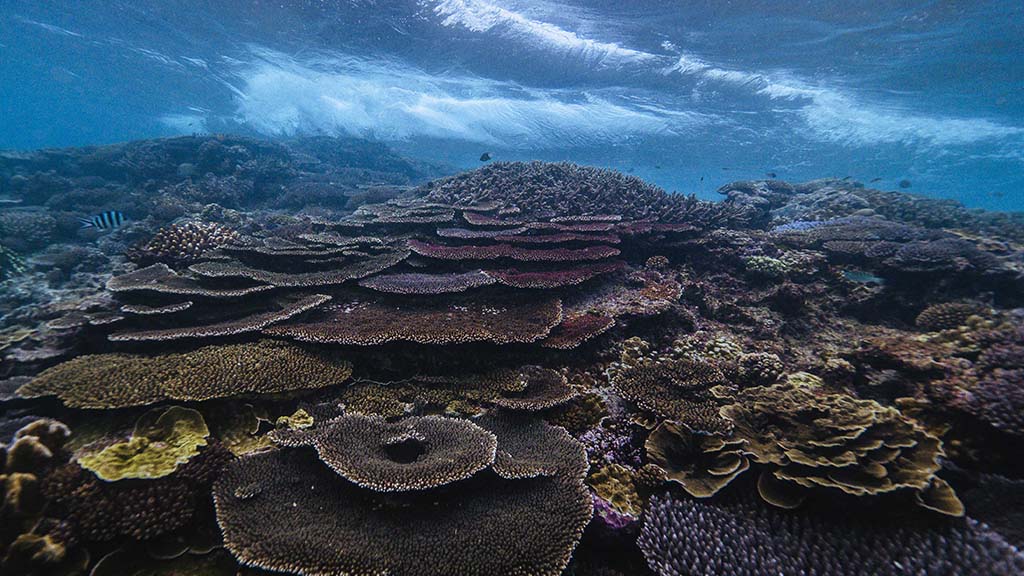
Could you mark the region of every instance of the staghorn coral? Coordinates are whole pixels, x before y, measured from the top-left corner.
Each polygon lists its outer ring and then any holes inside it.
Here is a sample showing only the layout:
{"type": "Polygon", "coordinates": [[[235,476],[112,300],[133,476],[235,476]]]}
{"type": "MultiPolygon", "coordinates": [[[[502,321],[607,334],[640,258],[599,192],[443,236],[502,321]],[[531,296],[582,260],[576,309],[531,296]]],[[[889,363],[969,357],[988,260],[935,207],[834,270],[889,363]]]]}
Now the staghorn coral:
{"type": "Polygon", "coordinates": [[[561,319],[561,301],[556,298],[529,301],[522,299],[487,300],[478,298],[425,303],[398,308],[373,301],[336,304],[323,308],[315,315],[300,321],[281,324],[264,330],[266,334],[290,337],[300,341],[368,346],[403,340],[426,344],[451,344],[484,341],[500,344],[516,342],[534,342],[545,336],[561,319]]]}
{"type": "Polygon", "coordinates": [[[733,404],[722,407],[721,414],[734,425],[734,438],[747,442],[744,448],[754,462],[768,466],[761,474],[758,485],[761,495],[769,502],[784,507],[798,506],[805,496],[801,488],[828,488],[859,496],[880,494],[905,489],[915,491],[924,505],[954,516],[963,514],[963,507],[936,473],[940,466],[938,458],[943,455],[940,441],[894,408],[885,407],[873,401],[857,399],[843,394],[828,393],[787,381],[767,387],[746,388],[736,393],[733,404]]]}
{"type": "Polygon", "coordinates": [[[27,268],[24,259],[14,251],[0,243],[0,281],[10,277],[24,273],[27,268]]]}
{"type": "Polygon", "coordinates": [[[1024,436],[1024,368],[1011,370],[995,368],[966,392],[965,410],[996,428],[1016,436],[1024,436]]]}
{"type": "Polygon", "coordinates": [[[897,576],[908,574],[1016,574],[1024,570],[1024,556],[984,525],[972,519],[936,521],[931,519],[896,517],[881,513],[864,516],[851,509],[809,510],[796,514],[765,505],[748,492],[737,496],[710,500],[693,500],[670,493],[653,496],[644,521],[638,543],[651,569],[660,576],[676,576],[724,574],[739,576],[761,576],[768,574],[862,575],[897,576]]]}
{"type": "Polygon", "coordinates": [[[131,438],[126,442],[113,444],[97,452],[80,455],[77,460],[80,466],[95,473],[100,479],[107,481],[117,481],[129,478],[153,479],[170,475],[182,464],[198,454],[200,447],[206,446],[209,431],[201,414],[195,410],[179,407],[156,409],[145,413],[137,422],[131,438]]]}
{"type": "Polygon", "coordinates": [[[471,477],[494,462],[497,442],[495,436],[469,421],[435,416],[411,417],[391,424],[380,418],[355,414],[342,416],[311,430],[278,430],[270,434],[277,443],[289,447],[314,446],[320,459],[339,475],[361,487],[381,492],[398,492],[434,488],[471,477]]]}
{"type": "Polygon", "coordinates": [[[146,405],[166,400],[197,401],[240,395],[289,392],[329,386],[343,382],[351,375],[351,364],[338,358],[330,352],[316,352],[288,343],[264,340],[252,343],[207,346],[188,352],[150,355],[136,354],[111,354],[82,356],[46,370],[19,390],[19,395],[27,398],[55,395],[70,407],[103,409],[146,405]]]}
{"type": "Polygon", "coordinates": [[[749,462],[743,449],[743,440],[732,439],[719,433],[695,433],[685,425],[665,420],[652,431],[645,444],[647,456],[650,462],[664,470],[666,479],[677,483],[692,496],[702,498],[713,496],[749,467],[749,462]]]}
{"type": "Polygon", "coordinates": [[[129,259],[144,266],[159,262],[174,266],[191,263],[198,260],[207,252],[224,245],[238,237],[237,232],[223,225],[210,222],[189,221],[161,228],[150,240],[130,250],[128,254],[129,259]]]}

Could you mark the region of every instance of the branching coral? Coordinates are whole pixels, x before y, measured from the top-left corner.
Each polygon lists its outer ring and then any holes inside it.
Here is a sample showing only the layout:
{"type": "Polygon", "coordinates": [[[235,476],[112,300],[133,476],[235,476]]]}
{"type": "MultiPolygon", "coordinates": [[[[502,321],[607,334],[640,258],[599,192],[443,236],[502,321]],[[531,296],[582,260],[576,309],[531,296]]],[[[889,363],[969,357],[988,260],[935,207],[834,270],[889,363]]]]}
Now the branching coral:
{"type": "Polygon", "coordinates": [[[984,525],[974,520],[921,521],[896,518],[883,513],[864,516],[848,510],[805,511],[795,514],[765,505],[748,492],[732,499],[694,500],[670,494],[653,496],[638,542],[652,570],[660,576],[684,576],[692,574],[728,574],[738,576],[761,576],[765,574],[805,574],[901,576],[907,574],[1017,574],[1024,571],[1024,556],[984,525]]]}
{"type": "Polygon", "coordinates": [[[237,232],[218,223],[190,221],[184,223],[174,224],[161,229],[147,242],[129,251],[129,258],[144,265],[160,262],[172,265],[189,264],[199,259],[204,253],[224,245],[238,236],[237,232]]]}

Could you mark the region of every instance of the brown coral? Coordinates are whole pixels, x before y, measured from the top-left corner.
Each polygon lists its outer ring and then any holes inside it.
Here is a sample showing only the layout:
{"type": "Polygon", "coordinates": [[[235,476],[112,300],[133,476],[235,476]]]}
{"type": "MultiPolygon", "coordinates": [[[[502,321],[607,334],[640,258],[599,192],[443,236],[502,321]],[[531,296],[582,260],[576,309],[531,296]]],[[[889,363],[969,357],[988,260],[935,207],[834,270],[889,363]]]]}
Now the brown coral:
{"type": "Polygon", "coordinates": [[[679,359],[644,363],[624,370],[613,377],[612,385],[623,398],[637,405],[640,409],[654,414],[661,418],[685,423],[693,429],[701,431],[725,430],[728,424],[718,414],[718,404],[710,389],[726,382],[722,373],[712,365],[683,358],[679,359]]]}
{"type": "MultiPolygon", "coordinates": [[[[944,486],[944,482],[935,476],[940,466],[938,458],[943,454],[940,441],[926,432],[915,422],[892,408],[885,407],[873,401],[857,399],[843,394],[828,394],[789,381],[767,387],[746,388],[735,395],[735,403],[723,407],[720,413],[735,425],[735,438],[746,441],[746,448],[754,462],[769,466],[762,474],[758,486],[767,501],[783,506],[796,506],[803,497],[801,488],[828,488],[859,496],[872,495],[906,489],[927,495],[944,486]]],[[[961,515],[963,511],[955,497],[946,499],[947,507],[940,511],[953,515],[961,515]]]]}
{"type": "Polygon", "coordinates": [[[197,401],[248,394],[262,394],[304,390],[337,384],[345,381],[351,375],[351,365],[327,352],[315,352],[292,344],[271,341],[203,347],[190,352],[149,355],[135,354],[111,354],[82,356],[48,369],[18,390],[22,397],[58,396],[69,407],[102,409],[146,405],[166,400],[197,401]]]}
{"type": "Polygon", "coordinates": [[[301,341],[358,345],[377,345],[393,341],[410,341],[425,344],[450,344],[485,341],[501,344],[516,342],[533,342],[542,338],[561,320],[561,304],[558,298],[531,301],[520,299],[487,300],[479,299],[448,300],[397,307],[374,301],[337,304],[324,308],[315,316],[300,321],[277,325],[264,330],[267,334],[290,337],[301,341]]]}
{"type": "Polygon", "coordinates": [[[187,221],[189,222],[175,224],[162,228],[147,242],[130,251],[128,255],[130,259],[144,265],[160,262],[172,265],[188,264],[198,260],[203,254],[226,244],[238,236],[237,232],[225,226],[210,222],[187,221]]]}
{"type": "Polygon", "coordinates": [[[713,496],[749,467],[749,462],[743,450],[743,440],[732,439],[719,433],[695,433],[686,426],[673,422],[667,421],[661,423],[648,437],[645,446],[648,459],[665,471],[666,478],[679,484],[692,496],[702,498],[713,496]]]}
{"type": "Polygon", "coordinates": [[[312,430],[279,430],[272,433],[275,441],[284,446],[295,447],[309,445],[315,447],[321,460],[341,476],[364,488],[382,492],[418,490],[433,488],[468,478],[495,462],[496,439],[494,435],[466,420],[430,416],[407,418],[391,424],[380,418],[360,415],[344,415],[312,430]]]}

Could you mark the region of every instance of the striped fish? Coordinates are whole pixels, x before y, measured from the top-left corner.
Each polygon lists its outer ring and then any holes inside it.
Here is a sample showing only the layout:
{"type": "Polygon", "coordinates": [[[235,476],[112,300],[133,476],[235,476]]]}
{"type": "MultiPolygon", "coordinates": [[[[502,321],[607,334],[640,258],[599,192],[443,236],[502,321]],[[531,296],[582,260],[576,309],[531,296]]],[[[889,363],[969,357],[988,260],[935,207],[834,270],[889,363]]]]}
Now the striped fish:
{"type": "Polygon", "coordinates": [[[89,218],[78,218],[82,225],[82,229],[89,228],[95,228],[99,230],[110,230],[119,228],[127,219],[121,211],[111,210],[93,216],[89,218]]]}

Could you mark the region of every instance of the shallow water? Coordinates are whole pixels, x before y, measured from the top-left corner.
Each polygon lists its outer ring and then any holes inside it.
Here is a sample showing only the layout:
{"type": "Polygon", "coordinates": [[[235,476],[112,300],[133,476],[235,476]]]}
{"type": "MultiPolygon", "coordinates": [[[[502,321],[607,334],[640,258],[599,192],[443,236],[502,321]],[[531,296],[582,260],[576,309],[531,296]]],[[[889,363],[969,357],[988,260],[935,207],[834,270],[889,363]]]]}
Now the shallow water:
{"type": "Polygon", "coordinates": [[[0,574],[494,575],[1024,574],[1024,283],[1020,6],[1013,3],[778,6],[761,2],[700,3],[669,7],[649,3],[476,1],[236,3],[200,9],[187,2],[125,3],[106,0],[60,6],[11,1],[0,17],[0,574]]]}

